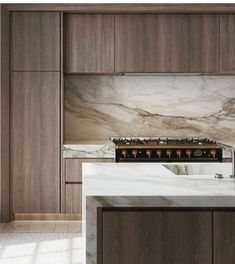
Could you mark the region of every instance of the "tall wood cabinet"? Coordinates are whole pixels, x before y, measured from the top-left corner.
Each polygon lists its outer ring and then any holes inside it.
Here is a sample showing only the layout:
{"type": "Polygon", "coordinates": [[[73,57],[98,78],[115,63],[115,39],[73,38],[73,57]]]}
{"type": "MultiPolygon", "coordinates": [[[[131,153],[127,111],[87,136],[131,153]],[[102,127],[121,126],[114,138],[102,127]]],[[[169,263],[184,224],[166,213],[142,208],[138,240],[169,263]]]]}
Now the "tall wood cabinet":
{"type": "Polygon", "coordinates": [[[55,72],[13,72],[11,76],[11,97],[11,128],[12,132],[11,145],[11,167],[12,181],[13,213],[50,213],[59,212],[59,203],[60,195],[59,184],[60,162],[60,116],[59,101],[60,95],[59,91],[60,83],[59,73],[55,72]]]}
{"type": "Polygon", "coordinates": [[[10,119],[11,133],[11,157],[10,161],[11,181],[12,213],[60,213],[60,97],[60,12],[13,12],[11,15],[11,71],[10,75],[11,85],[10,119]]]}
{"type": "Polygon", "coordinates": [[[119,72],[219,72],[219,15],[201,14],[121,14],[115,16],[115,71],[119,72]]]}

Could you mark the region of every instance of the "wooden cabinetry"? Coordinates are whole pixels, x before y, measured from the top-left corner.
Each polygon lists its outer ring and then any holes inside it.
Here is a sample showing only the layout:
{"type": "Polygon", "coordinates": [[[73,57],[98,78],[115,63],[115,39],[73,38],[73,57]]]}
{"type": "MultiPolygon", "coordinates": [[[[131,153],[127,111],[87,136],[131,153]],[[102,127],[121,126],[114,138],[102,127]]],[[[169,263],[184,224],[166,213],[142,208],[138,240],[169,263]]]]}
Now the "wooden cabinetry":
{"type": "Polygon", "coordinates": [[[100,260],[99,264],[134,264],[139,263],[174,264],[212,264],[212,212],[208,212],[198,211],[194,212],[190,211],[153,211],[149,210],[137,211],[118,210],[120,211],[102,211],[101,229],[102,239],[97,241],[102,241],[100,260]]]}
{"type": "Polygon", "coordinates": [[[59,12],[12,12],[11,17],[11,71],[60,71],[60,16],[59,12]]]}
{"type": "Polygon", "coordinates": [[[82,184],[66,184],[65,187],[65,212],[68,213],[76,213],[81,214],[82,212],[82,184]]]}
{"type": "Polygon", "coordinates": [[[214,263],[212,264],[231,264],[235,263],[235,232],[234,228],[235,222],[235,213],[234,211],[232,212],[215,212],[214,215],[214,223],[213,227],[214,231],[214,263]]]}
{"type": "Polygon", "coordinates": [[[11,75],[11,178],[13,202],[12,207],[13,213],[58,213],[60,209],[59,201],[60,189],[59,191],[60,157],[60,74],[56,72],[13,72],[11,75]]]}
{"type": "Polygon", "coordinates": [[[65,73],[109,73],[114,72],[114,16],[109,14],[68,14],[65,18],[65,73]]]}
{"type": "Polygon", "coordinates": [[[225,14],[220,16],[220,71],[223,72],[235,72],[235,15],[233,14],[225,14]]]}
{"type": "Polygon", "coordinates": [[[64,194],[64,198],[62,198],[62,206],[64,212],[67,213],[72,213],[81,214],[82,212],[82,165],[85,161],[85,163],[106,162],[113,162],[114,160],[110,158],[66,158],[64,161],[64,182],[62,182],[62,187],[63,185],[64,190],[62,190],[62,197],[64,194]]]}
{"type": "Polygon", "coordinates": [[[115,71],[118,72],[219,72],[219,15],[201,14],[122,14],[120,15],[115,15],[115,71]]]}

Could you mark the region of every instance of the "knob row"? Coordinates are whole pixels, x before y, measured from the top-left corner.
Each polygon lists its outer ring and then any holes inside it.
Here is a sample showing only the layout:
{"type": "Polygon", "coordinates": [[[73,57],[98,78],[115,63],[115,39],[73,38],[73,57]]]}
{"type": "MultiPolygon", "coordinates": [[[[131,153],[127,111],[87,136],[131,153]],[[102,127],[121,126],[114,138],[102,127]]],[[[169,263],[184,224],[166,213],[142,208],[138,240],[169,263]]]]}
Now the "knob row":
{"type": "MultiPolygon", "coordinates": [[[[154,152],[154,150],[148,148],[145,152],[146,156],[150,159],[154,152]]],[[[169,158],[171,158],[173,153],[173,150],[171,149],[167,149],[166,152],[166,156],[169,158]]],[[[163,152],[161,149],[157,149],[156,152],[155,152],[158,158],[161,158],[163,154],[163,152]]],[[[177,149],[176,152],[176,156],[181,159],[183,152],[181,149],[177,149]]],[[[191,158],[192,154],[192,150],[188,149],[186,149],[185,153],[188,158],[191,158]]],[[[202,156],[202,151],[200,150],[194,150],[194,155],[199,157],[202,156]]],[[[136,158],[138,154],[138,150],[137,149],[133,149],[131,152],[131,153],[135,159],[136,158]]],[[[125,158],[127,157],[128,153],[129,152],[125,149],[124,148],[121,152],[122,156],[125,158]]],[[[214,149],[210,151],[210,155],[214,158],[216,157],[216,149],[215,151],[214,149]]]]}

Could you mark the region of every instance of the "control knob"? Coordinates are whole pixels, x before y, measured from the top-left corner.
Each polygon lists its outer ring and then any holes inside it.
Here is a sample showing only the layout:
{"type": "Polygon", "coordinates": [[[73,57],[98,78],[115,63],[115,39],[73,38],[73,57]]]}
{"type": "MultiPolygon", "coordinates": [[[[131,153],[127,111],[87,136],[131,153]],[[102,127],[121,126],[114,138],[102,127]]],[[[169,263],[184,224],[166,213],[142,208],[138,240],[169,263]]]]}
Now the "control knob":
{"type": "Polygon", "coordinates": [[[167,150],[166,153],[169,159],[170,157],[171,159],[172,150],[167,150]]]}
{"type": "Polygon", "coordinates": [[[138,151],[134,149],[133,151],[132,149],[132,153],[135,159],[137,157],[138,151]]]}
{"type": "Polygon", "coordinates": [[[146,151],[146,155],[148,156],[149,159],[151,157],[152,151],[149,149],[147,149],[146,151]]]}
{"type": "Polygon", "coordinates": [[[156,153],[159,159],[160,157],[161,159],[162,151],[161,150],[157,150],[156,153]]]}
{"type": "Polygon", "coordinates": [[[191,158],[192,151],[189,149],[187,149],[186,152],[187,157],[190,158],[191,158]]]}
{"type": "Polygon", "coordinates": [[[126,158],[127,156],[127,150],[125,149],[123,149],[121,153],[122,153],[123,157],[126,158]]]}
{"type": "Polygon", "coordinates": [[[180,157],[181,159],[182,151],[182,150],[177,150],[176,153],[179,159],[180,157]]]}
{"type": "Polygon", "coordinates": [[[216,150],[214,149],[210,151],[210,155],[211,154],[214,159],[216,155],[216,150]]]}

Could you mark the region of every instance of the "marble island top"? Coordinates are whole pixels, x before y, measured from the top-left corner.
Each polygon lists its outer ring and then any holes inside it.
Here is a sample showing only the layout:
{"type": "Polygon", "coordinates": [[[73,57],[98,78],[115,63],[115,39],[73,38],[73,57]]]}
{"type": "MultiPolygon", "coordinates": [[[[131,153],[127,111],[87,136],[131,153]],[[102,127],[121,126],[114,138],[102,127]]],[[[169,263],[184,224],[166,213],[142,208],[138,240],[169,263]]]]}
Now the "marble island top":
{"type": "Polygon", "coordinates": [[[232,163],[133,163],[83,163],[83,220],[84,242],[86,245],[86,254],[84,250],[84,263],[89,264],[97,264],[97,230],[98,208],[105,207],[183,207],[235,207],[235,180],[230,178],[232,167],[232,163]],[[215,178],[215,173],[222,173],[225,178],[221,179],[215,178]]]}
{"type": "Polygon", "coordinates": [[[212,196],[235,196],[235,181],[229,177],[231,173],[232,167],[232,163],[148,163],[83,163],[83,188],[85,196],[96,196],[102,195],[113,196],[111,195],[126,196],[195,196],[199,195],[212,196]],[[215,173],[223,173],[224,179],[215,179],[215,173]]]}

